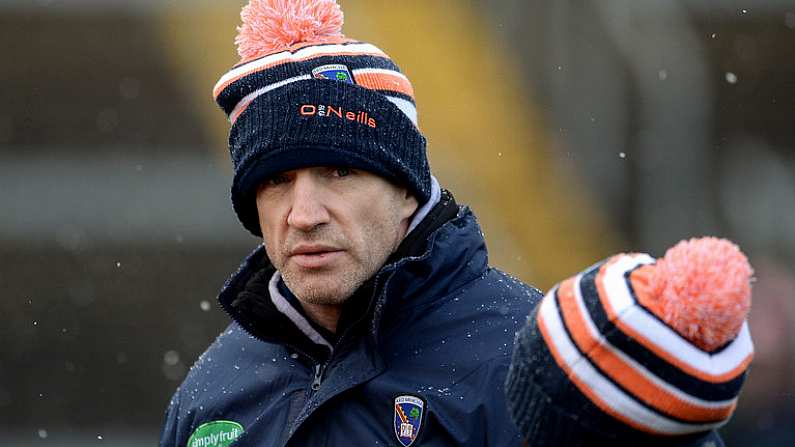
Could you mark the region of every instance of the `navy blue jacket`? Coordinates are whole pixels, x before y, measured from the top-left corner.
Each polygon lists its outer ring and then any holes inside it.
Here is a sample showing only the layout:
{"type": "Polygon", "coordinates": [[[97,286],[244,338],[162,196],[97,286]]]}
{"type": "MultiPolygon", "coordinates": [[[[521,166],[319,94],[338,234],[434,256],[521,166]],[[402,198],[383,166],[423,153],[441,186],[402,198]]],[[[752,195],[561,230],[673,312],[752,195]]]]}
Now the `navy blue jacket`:
{"type": "MultiPolygon", "coordinates": [[[[503,387],[513,348],[514,335],[524,323],[532,307],[542,297],[538,291],[487,265],[487,250],[476,217],[468,210],[453,203],[453,217],[432,225],[418,246],[392,259],[349,301],[368,310],[349,321],[330,355],[311,342],[271,305],[257,277],[274,271],[262,247],[251,254],[218,297],[234,321],[198,360],[170,402],[159,445],[185,447],[198,428],[214,421],[231,421],[242,427],[242,436],[235,432],[234,446],[401,446],[396,432],[400,422],[395,398],[408,395],[425,403],[412,421],[418,429],[413,446],[521,446],[521,436],[508,414],[503,387]]],[[[226,446],[220,439],[193,437],[191,447],[226,446]]]]}

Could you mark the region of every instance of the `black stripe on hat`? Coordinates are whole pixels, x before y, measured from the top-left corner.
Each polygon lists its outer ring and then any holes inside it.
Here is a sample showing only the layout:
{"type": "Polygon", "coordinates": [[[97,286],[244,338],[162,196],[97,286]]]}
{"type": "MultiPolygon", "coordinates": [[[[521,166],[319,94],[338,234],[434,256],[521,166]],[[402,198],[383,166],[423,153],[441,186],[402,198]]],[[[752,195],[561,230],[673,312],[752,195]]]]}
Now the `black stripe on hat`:
{"type": "Polygon", "coordinates": [[[706,420],[695,423],[691,420],[683,419],[675,415],[664,412],[647,403],[621,384],[621,383],[615,380],[595,362],[593,361],[588,352],[583,351],[568,327],[566,320],[563,314],[563,309],[560,301],[559,288],[555,288],[554,297],[558,314],[562,324],[563,328],[572,344],[579,353],[594,369],[600,375],[605,379],[610,382],[635,402],[661,417],[665,418],[687,425],[699,425],[723,422],[723,418],[712,420],[706,420]]]}
{"type": "Polygon", "coordinates": [[[591,319],[600,332],[608,341],[612,345],[651,371],[659,378],[689,395],[708,401],[725,401],[737,397],[747,374],[747,370],[734,379],[721,383],[712,383],[703,381],[686,373],[680,369],[661,358],[618,328],[614,323],[610,321],[599,299],[595,281],[602,264],[598,264],[584,273],[579,284],[584,303],[591,319]]]}
{"type": "MultiPolygon", "coordinates": [[[[324,65],[333,65],[340,64],[344,65],[352,72],[359,69],[382,69],[400,72],[396,64],[390,59],[382,57],[367,55],[355,56],[322,55],[300,62],[286,62],[270,68],[265,68],[242,77],[236,80],[223,89],[215,100],[228,116],[244,97],[261,88],[295,77],[305,75],[312,76],[312,70],[324,65]]],[[[395,93],[389,91],[389,95],[395,93]]]]}

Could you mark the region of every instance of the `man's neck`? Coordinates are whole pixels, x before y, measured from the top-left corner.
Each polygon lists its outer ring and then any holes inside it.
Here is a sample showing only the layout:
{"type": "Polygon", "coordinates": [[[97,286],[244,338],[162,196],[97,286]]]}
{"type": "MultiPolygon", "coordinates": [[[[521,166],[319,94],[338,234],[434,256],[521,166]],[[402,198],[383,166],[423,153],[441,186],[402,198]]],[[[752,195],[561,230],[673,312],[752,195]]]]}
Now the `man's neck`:
{"type": "Polygon", "coordinates": [[[342,304],[337,304],[329,305],[308,303],[300,300],[299,301],[308,317],[312,319],[316,323],[332,333],[336,334],[339,320],[342,310],[342,304]]]}

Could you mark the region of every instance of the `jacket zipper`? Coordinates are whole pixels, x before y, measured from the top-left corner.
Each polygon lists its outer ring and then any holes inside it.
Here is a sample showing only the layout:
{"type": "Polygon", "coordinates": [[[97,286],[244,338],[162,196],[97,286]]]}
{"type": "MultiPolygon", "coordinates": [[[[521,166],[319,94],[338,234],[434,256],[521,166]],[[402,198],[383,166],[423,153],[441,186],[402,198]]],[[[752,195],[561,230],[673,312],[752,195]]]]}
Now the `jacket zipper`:
{"type": "MultiPolygon", "coordinates": [[[[313,394],[319,390],[324,377],[323,377],[327,367],[331,361],[334,352],[333,350],[329,355],[328,360],[324,363],[316,363],[314,367],[314,376],[311,388],[313,394]]],[[[358,320],[342,333],[338,341],[338,345],[347,336],[351,328],[359,324],[364,318],[364,316],[358,320]]],[[[373,296],[371,298],[371,302],[375,299],[377,287],[374,286],[373,296]]],[[[378,278],[376,278],[375,286],[377,284],[378,278]]]]}
{"type": "Polygon", "coordinates": [[[314,370],[314,376],[313,381],[311,385],[312,392],[317,392],[320,388],[323,377],[327,364],[328,363],[316,363],[314,370]]]}
{"type": "MultiPolygon", "coordinates": [[[[290,343],[283,343],[287,348],[292,350],[309,360],[314,366],[314,374],[311,386],[312,394],[319,390],[328,362],[322,363],[310,355],[290,343]]],[[[243,327],[244,331],[256,339],[262,342],[267,342],[267,341],[243,327]]],[[[231,313],[226,310],[225,306],[222,306],[227,314],[233,321],[235,320],[231,313]]],[[[330,361],[333,350],[328,359],[330,361]]]]}

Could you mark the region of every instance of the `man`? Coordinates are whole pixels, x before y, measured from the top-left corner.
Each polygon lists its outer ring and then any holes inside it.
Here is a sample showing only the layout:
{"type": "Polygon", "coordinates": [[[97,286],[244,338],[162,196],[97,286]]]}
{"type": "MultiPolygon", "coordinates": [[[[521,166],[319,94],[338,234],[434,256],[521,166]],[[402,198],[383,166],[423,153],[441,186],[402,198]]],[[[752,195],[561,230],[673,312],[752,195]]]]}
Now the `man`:
{"type": "Polygon", "coordinates": [[[474,446],[519,446],[523,439],[509,417],[503,389],[515,335],[541,293],[488,266],[485,243],[473,212],[462,206],[431,176],[410,83],[386,54],[372,45],[348,39],[341,35],[342,17],[335,0],[253,0],[242,13],[244,22],[237,40],[243,61],[220,79],[214,94],[232,122],[229,145],[235,169],[232,191],[233,206],[244,227],[264,240],[222,289],[219,300],[234,322],[202,355],[172,398],[160,442],[160,446],[371,446],[375,445],[474,446]]]}

